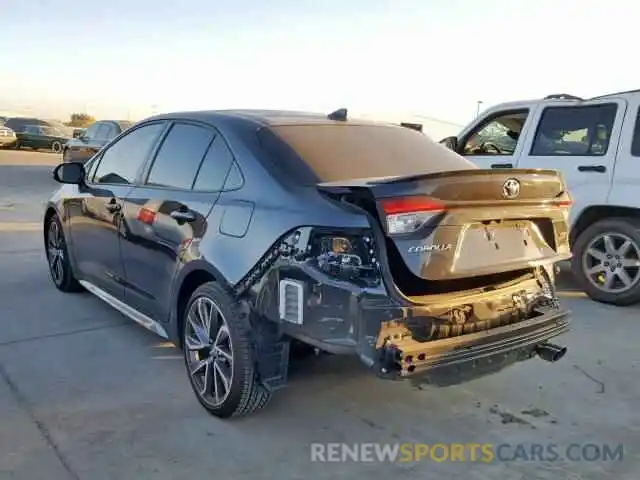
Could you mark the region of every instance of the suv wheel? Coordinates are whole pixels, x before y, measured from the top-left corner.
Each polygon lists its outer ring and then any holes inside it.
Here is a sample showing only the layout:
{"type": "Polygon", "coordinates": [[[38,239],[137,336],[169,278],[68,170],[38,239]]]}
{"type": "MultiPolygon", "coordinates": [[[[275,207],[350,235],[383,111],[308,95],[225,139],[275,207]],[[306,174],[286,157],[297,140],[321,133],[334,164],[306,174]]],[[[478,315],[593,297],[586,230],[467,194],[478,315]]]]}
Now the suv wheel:
{"type": "Polygon", "coordinates": [[[61,223],[56,215],[53,215],[45,225],[46,232],[45,241],[46,253],[49,269],[51,279],[58,290],[65,292],[78,292],[84,290],[77,280],[72,270],[65,238],[61,223]]]}
{"type": "Polygon", "coordinates": [[[185,362],[191,385],[199,402],[209,413],[222,418],[246,414],[263,407],[271,395],[257,380],[250,336],[251,328],[246,314],[239,313],[236,302],[215,282],[208,282],[197,289],[189,300],[183,321],[182,343],[185,362]]]}
{"type": "Polygon", "coordinates": [[[599,221],[580,233],[573,247],[572,269],[576,278],[586,292],[592,299],[600,302],[622,306],[634,304],[640,302],[640,223],[634,219],[614,218],[599,221]]]}

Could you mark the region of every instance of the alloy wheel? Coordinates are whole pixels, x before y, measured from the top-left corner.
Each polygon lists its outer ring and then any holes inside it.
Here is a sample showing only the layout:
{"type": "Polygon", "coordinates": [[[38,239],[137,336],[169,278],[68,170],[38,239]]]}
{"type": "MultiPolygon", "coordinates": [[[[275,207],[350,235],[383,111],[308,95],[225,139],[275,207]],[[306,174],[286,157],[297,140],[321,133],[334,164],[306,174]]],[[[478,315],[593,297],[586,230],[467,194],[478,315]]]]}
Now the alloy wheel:
{"type": "Polygon", "coordinates": [[[640,279],[640,248],[633,239],[624,234],[617,232],[609,232],[595,236],[589,243],[584,251],[582,258],[582,268],[587,279],[597,288],[605,292],[618,294],[627,291],[636,285],[640,279]]]}
{"type": "Polygon", "coordinates": [[[185,348],[188,370],[196,391],[203,401],[214,407],[221,405],[230,394],[234,371],[233,348],[227,321],[220,310],[210,298],[202,296],[193,301],[186,317],[185,338],[185,348]]]}
{"type": "Polygon", "coordinates": [[[47,252],[48,262],[53,281],[58,285],[62,284],[64,280],[64,262],[65,258],[64,241],[58,222],[53,220],[49,223],[47,239],[47,252]]]}

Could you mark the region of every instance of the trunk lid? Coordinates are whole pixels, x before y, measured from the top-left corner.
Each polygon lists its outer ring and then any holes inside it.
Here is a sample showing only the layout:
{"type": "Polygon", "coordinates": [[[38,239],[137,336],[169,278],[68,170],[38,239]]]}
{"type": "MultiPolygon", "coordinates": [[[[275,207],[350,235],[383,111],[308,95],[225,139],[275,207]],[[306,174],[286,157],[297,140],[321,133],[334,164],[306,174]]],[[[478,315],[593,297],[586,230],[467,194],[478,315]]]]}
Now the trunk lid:
{"type": "Polygon", "coordinates": [[[415,280],[449,280],[497,274],[503,272],[520,270],[569,258],[567,227],[568,210],[571,202],[561,175],[557,171],[528,169],[493,170],[473,169],[410,176],[362,179],[318,184],[319,190],[362,207],[378,218],[385,234],[390,269],[405,277],[405,283],[410,283],[412,275],[415,280]]]}

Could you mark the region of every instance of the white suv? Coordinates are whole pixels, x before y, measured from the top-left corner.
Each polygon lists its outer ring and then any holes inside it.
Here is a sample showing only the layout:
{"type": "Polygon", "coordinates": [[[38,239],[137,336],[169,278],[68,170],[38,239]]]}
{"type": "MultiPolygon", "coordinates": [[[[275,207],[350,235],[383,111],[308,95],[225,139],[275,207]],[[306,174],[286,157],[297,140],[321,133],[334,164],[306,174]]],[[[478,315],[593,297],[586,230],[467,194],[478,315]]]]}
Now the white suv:
{"type": "Polygon", "coordinates": [[[587,100],[565,94],[551,95],[543,99],[503,103],[484,111],[456,137],[449,137],[440,141],[483,168],[518,168],[553,169],[562,171],[574,201],[570,219],[570,239],[573,254],[572,269],[578,281],[593,300],[619,305],[629,305],[640,301],[640,90],[605,95],[587,100]]]}

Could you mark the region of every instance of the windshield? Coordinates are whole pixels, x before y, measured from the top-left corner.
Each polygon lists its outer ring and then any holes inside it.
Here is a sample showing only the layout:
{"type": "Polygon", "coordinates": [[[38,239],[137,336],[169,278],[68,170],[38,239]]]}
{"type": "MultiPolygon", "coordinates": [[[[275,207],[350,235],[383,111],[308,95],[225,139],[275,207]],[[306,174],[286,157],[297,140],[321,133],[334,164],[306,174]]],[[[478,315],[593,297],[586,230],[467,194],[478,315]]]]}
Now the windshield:
{"type": "Polygon", "coordinates": [[[432,173],[451,170],[471,169],[476,168],[473,164],[449,149],[431,140],[424,134],[408,128],[384,125],[338,124],[318,124],[314,125],[285,125],[269,127],[272,131],[289,145],[307,164],[315,173],[320,182],[334,182],[364,178],[401,176],[432,173]]]}

